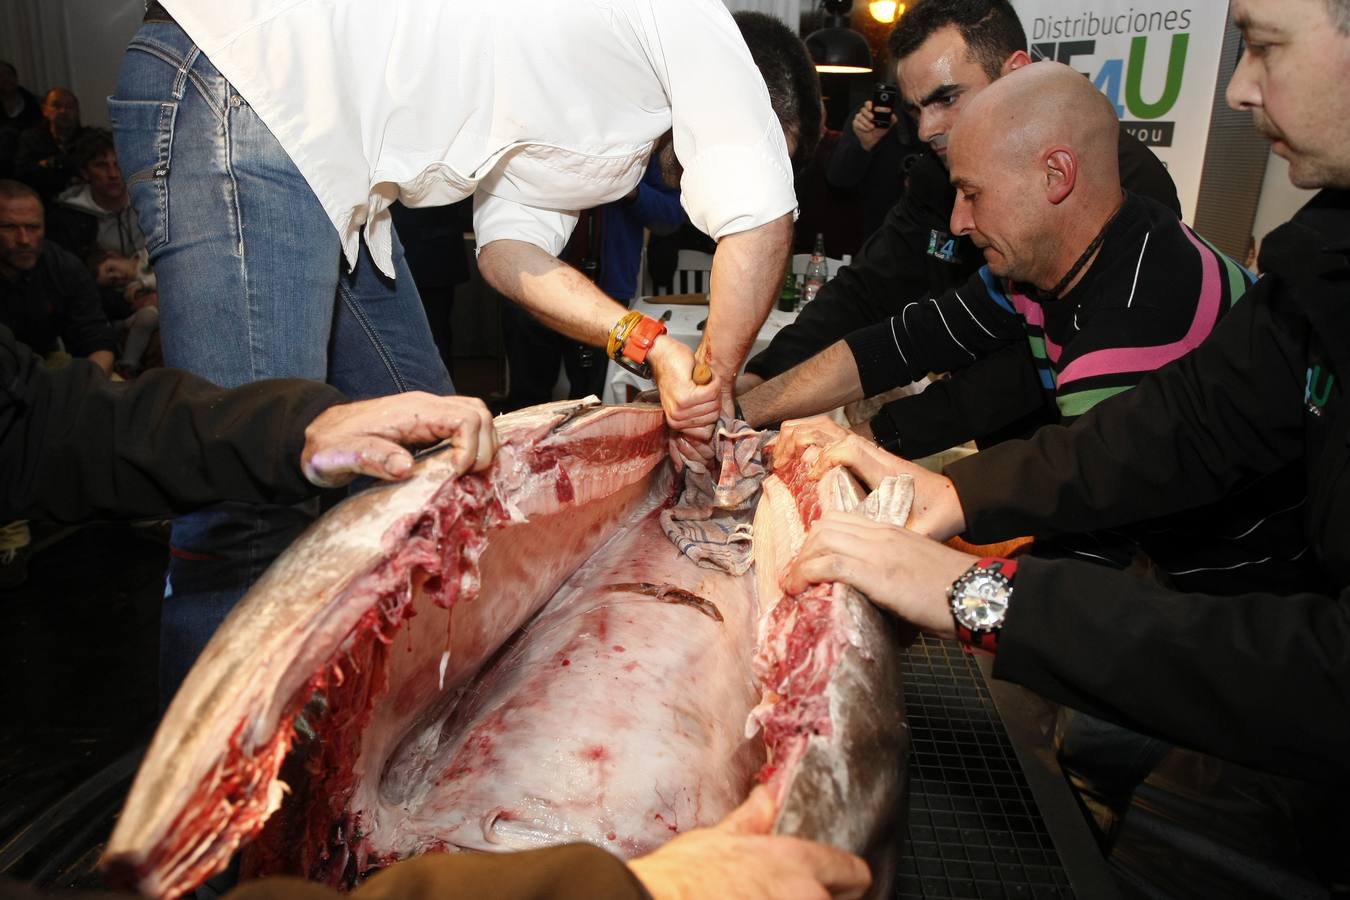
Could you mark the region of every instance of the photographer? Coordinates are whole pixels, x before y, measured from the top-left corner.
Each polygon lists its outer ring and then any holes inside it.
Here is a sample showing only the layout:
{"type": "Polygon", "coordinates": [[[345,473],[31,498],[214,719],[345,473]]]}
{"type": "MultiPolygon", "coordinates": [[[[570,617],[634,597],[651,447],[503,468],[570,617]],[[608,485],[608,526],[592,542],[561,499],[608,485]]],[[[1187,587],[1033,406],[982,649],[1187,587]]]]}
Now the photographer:
{"type": "Polygon", "coordinates": [[[874,87],[873,96],[857,109],[836,145],[827,167],[826,178],[830,187],[856,191],[862,202],[864,241],[880,227],[888,211],[899,202],[905,188],[905,176],[915,157],[924,150],[909,118],[897,116],[898,88],[879,83],[874,87]]]}

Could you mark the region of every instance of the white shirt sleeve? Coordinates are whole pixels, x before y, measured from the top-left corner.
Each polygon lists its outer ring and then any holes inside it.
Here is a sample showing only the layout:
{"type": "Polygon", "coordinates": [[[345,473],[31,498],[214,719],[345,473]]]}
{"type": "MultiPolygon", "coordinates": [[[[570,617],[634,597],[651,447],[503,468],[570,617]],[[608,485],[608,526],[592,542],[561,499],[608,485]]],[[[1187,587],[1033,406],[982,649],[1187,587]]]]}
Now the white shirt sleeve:
{"type": "Polygon", "coordinates": [[[475,194],[473,220],[477,247],[480,249],[495,240],[508,239],[532,243],[556,257],[560,255],[579,219],[579,213],[535,207],[480,191],[475,194]]]}
{"type": "Polygon", "coordinates": [[[674,152],[684,169],[680,199],[694,226],[715,238],[757,227],[796,210],[793,174],[783,132],[769,101],[768,92],[732,17],[720,0],[686,0],[677,4],[653,0],[648,10],[656,32],[647,36],[647,48],[672,106],[674,152]]]}

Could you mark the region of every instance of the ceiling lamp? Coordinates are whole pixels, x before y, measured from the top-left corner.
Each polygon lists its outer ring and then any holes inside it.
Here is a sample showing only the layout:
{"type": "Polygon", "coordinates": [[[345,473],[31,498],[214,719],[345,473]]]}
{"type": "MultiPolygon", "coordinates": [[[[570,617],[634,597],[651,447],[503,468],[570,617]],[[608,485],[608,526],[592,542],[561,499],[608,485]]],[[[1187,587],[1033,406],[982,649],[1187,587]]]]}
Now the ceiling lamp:
{"type": "Polygon", "coordinates": [[[805,43],[819,73],[870,73],[873,69],[871,53],[866,40],[862,35],[848,27],[848,14],[852,6],[852,0],[824,0],[823,6],[826,13],[823,27],[807,36],[805,43]]]}
{"type": "Polygon", "coordinates": [[[869,12],[875,21],[887,24],[892,23],[905,12],[906,4],[896,2],[896,0],[871,0],[868,5],[869,12]]]}

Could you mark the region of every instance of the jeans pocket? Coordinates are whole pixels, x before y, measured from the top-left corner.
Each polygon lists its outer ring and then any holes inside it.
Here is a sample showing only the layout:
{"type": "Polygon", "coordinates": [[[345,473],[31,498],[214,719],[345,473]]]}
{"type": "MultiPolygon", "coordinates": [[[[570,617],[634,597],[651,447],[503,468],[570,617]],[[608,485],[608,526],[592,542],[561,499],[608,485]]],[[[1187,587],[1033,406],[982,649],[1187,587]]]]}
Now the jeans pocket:
{"type": "Polygon", "coordinates": [[[108,108],[115,135],[116,150],[119,163],[126,176],[131,199],[135,207],[140,226],[146,237],[146,249],[152,254],[169,241],[169,182],[175,121],[178,107],[177,102],[133,101],[108,98],[108,108]]]}

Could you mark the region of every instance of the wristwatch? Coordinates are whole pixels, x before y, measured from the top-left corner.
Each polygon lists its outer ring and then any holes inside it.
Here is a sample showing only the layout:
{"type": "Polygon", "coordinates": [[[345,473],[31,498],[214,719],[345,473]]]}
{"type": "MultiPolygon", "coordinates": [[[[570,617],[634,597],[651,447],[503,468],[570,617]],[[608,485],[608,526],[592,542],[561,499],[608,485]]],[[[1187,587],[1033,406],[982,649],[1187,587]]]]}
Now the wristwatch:
{"type": "Polygon", "coordinates": [[[610,334],[607,348],[609,356],[621,367],[645,379],[652,379],[651,365],[647,361],[647,356],[656,339],[668,331],[664,323],[636,312],[629,312],[617,322],[610,334]]]}
{"type": "Polygon", "coordinates": [[[982,558],[975,563],[950,586],[948,594],[951,609],[956,625],[957,636],[963,643],[993,652],[997,649],[998,637],[1010,603],[1017,563],[1009,559],[982,558]]]}

